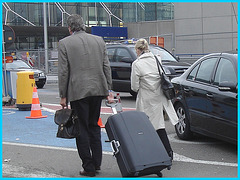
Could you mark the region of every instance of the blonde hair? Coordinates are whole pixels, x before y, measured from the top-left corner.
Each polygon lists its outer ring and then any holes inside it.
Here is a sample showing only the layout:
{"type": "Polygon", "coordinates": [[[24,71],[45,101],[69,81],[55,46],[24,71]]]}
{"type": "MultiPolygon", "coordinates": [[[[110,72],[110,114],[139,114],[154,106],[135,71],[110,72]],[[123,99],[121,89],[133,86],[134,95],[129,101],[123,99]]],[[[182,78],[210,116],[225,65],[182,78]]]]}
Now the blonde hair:
{"type": "Polygon", "coordinates": [[[145,53],[145,52],[149,52],[149,48],[148,43],[145,39],[140,39],[136,42],[135,47],[135,49],[139,49],[141,51],[145,53]]]}

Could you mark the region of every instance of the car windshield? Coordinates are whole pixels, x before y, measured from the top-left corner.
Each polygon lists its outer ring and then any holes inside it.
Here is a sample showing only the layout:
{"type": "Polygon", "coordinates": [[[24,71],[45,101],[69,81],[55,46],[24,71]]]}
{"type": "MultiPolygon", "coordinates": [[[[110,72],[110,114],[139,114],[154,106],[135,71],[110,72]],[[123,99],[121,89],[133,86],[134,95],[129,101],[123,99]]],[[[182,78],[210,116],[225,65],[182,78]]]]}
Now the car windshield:
{"type": "Polygon", "coordinates": [[[14,69],[31,69],[31,67],[29,66],[24,62],[20,60],[15,60],[11,63],[6,63],[6,68],[7,70],[14,69]]]}
{"type": "MultiPolygon", "coordinates": [[[[158,47],[149,46],[150,50],[154,55],[159,56],[160,56],[162,61],[170,61],[177,62],[177,60],[168,52],[163,49],[162,49],[158,47]]],[[[133,47],[131,47],[131,50],[136,54],[135,48],[133,47]]]]}
{"type": "Polygon", "coordinates": [[[150,50],[154,55],[159,56],[160,56],[162,61],[172,61],[176,62],[177,60],[168,52],[163,49],[162,49],[158,47],[151,47],[150,45],[150,50]]]}
{"type": "Polygon", "coordinates": [[[238,64],[238,54],[233,55],[236,57],[237,62],[238,64]]]}

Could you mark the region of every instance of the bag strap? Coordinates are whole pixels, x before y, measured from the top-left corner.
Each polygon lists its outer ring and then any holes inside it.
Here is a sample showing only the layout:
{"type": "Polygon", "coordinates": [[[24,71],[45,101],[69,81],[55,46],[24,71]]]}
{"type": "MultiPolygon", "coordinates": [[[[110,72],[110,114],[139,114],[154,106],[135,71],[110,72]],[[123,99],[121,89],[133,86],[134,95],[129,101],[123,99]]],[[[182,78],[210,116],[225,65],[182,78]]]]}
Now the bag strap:
{"type": "Polygon", "coordinates": [[[164,74],[166,74],[164,70],[164,69],[156,56],[154,56],[156,60],[157,65],[159,73],[161,76],[161,72],[159,66],[160,66],[164,74]]]}
{"type": "MultiPolygon", "coordinates": [[[[68,80],[66,94],[66,109],[68,109],[68,88],[70,76],[70,72],[68,70],[68,80]]],[[[62,109],[64,109],[63,106],[62,109]]]]}

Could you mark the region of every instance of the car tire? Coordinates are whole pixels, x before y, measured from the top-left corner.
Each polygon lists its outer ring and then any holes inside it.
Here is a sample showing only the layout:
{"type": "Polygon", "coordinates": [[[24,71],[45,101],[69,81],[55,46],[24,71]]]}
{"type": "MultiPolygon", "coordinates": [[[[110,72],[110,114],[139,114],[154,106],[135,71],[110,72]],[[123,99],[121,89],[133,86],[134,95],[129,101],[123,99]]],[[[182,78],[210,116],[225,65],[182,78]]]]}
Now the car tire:
{"type": "Polygon", "coordinates": [[[181,103],[179,103],[175,106],[175,110],[179,119],[179,120],[178,124],[175,125],[175,129],[177,136],[181,139],[186,140],[191,139],[193,135],[190,129],[190,124],[189,117],[188,113],[185,108],[181,103]]]}
{"type": "Polygon", "coordinates": [[[43,88],[45,84],[43,83],[36,83],[36,85],[38,89],[43,88]]]}

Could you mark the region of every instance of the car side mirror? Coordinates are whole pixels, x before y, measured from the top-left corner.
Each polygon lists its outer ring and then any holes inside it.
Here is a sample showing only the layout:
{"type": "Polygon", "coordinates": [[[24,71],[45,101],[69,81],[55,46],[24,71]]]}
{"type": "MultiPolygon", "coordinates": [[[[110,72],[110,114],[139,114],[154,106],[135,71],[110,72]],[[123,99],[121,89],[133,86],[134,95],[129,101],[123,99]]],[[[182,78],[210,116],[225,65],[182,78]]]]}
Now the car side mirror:
{"type": "Polygon", "coordinates": [[[237,92],[237,88],[236,84],[232,82],[224,81],[225,82],[221,82],[219,85],[218,89],[221,91],[226,91],[237,92]]]}
{"type": "Polygon", "coordinates": [[[132,63],[133,61],[131,58],[127,57],[123,57],[122,59],[121,57],[121,62],[128,63],[132,63]]]}
{"type": "Polygon", "coordinates": [[[180,61],[180,57],[179,56],[175,56],[175,57],[178,62],[180,61]]]}

